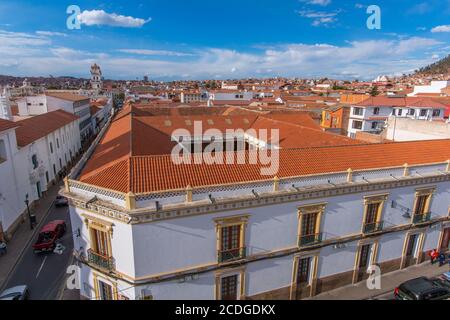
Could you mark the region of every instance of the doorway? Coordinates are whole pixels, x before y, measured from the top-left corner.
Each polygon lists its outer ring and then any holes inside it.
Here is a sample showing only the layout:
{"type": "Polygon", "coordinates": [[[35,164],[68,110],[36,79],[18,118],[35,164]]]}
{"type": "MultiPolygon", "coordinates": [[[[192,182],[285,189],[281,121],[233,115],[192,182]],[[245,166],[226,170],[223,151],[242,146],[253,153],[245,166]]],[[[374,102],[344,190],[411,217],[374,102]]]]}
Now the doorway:
{"type": "Polygon", "coordinates": [[[440,252],[445,252],[443,253],[450,251],[450,227],[448,227],[443,230],[443,234],[440,245],[440,252]]]}
{"type": "Polygon", "coordinates": [[[405,254],[405,262],[404,267],[406,268],[413,265],[417,264],[417,247],[419,235],[417,234],[413,234],[408,236],[406,251],[405,254]]]}
{"type": "Polygon", "coordinates": [[[372,244],[362,245],[360,252],[359,262],[358,267],[357,282],[363,281],[369,277],[369,275],[367,272],[367,270],[370,265],[371,256],[372,248],[372,244]]]}
{"type": "Polygon", "coordinates": [[[42,193],[40,181],[39,180],[36,184],[36,187],[38,198],[41,198],[42,197],[42,193]]]}

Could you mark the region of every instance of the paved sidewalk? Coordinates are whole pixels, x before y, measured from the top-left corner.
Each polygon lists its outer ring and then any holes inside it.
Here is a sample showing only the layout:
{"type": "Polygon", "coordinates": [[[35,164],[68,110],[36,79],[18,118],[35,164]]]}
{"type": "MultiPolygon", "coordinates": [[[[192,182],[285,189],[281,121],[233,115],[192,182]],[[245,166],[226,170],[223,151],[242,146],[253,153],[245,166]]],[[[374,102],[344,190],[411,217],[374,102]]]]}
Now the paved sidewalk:
{"type": "Polygon", "coordinates": [[[33,209],[30,210],[36,216],[37,224],[33,230],[30,230],[30,227],[28,217],[20,224],[10,240],[7,244],[7,254],[0,257],[0,291],[14,268],[20,259],[24,251],[35,234],[37,234],[42,226],[42,223],[47,215],[49,213],[57,194],[63,183],[59,183],[49,188],[45,197],[36,202],[33,209]]]}
{"type": "Polygon", "coordinates": [[[437,263],[432,266],[428,260],[426,262],[403,270],[398,270],[382,276],[381,283],[381,290],[369,290],[366,285],[366,281],[364,281],[355,285],[351,285],[320,294],[307,300],[363,300],[368,299],[391,292],[399,285],[404,282],[421,276],[434,277],[450,270],[447,262],[443,267],[439,267],[437,263]]]}

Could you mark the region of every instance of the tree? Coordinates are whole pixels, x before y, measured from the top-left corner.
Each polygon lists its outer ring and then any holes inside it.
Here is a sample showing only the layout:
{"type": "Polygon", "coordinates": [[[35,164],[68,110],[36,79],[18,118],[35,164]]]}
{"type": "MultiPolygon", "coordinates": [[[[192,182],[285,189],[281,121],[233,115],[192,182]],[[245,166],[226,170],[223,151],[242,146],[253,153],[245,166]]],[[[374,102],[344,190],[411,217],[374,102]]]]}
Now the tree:
{"type": "Polygon", "coordinates": [[[378,87],[377,86],[373,86],[370,92],[370,95],[373,97],[379,95],[378,87]]]}

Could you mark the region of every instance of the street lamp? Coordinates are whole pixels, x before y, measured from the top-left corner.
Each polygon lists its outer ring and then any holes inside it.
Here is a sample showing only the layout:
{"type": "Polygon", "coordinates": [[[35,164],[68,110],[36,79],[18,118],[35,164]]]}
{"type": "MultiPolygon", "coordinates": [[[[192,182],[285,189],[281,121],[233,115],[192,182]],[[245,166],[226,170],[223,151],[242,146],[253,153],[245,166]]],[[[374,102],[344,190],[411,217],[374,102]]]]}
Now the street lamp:
{"type": "Polygon", "coordinates": [[[32,231],[34,228],[35,216],[32,216],[29,206],[28,194],[26,194],[25,203],[27,207],[28,217],[29,215],[30,227],[32,231]]]}

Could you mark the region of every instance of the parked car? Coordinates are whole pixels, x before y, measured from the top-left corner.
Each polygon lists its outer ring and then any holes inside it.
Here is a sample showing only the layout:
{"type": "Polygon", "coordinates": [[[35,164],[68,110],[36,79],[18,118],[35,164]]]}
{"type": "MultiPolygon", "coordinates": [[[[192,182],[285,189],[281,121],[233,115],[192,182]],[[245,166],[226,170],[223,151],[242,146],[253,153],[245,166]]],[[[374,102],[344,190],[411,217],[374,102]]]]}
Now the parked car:
{"type": "Polygon", "coordinates": [[[58,207],[64,207],[68,206],[68,199],[65,197],[58,195],[56,198],[55,202],[55,206],[58,207]]]}
{"type": "Polygon", "coordinates": [[[33,246],[34,252],[37,253],[45,251],[53,251],[57,244],[57,240],[61,238],[64,234],[66,230],[66,223],[62,220],[56,220],[49,223],[42,228],[39,234],[38,239],[33,246]]]}
{"type": "Polygon", "coordinates": [[[394,291],[394,295],[396,300],[445,300],[450,298],[450,290],[442,285],[437,281],[423,277],[413,279],[405,282],[398,287],[394,291]]]}
{"type": "Polygon", "coordinates": [[[4,290],[0,295],[0,300],[27,300],[29,296],[29,291],[27,286],[25,285],[21,285],[4,290]]]}
{"type": "Polygon", "coordinates": [[[438,277],[432,279],[436,284],[445,288],[449,290],[450,292],[450,272],[447,272],[438,277]]]}

